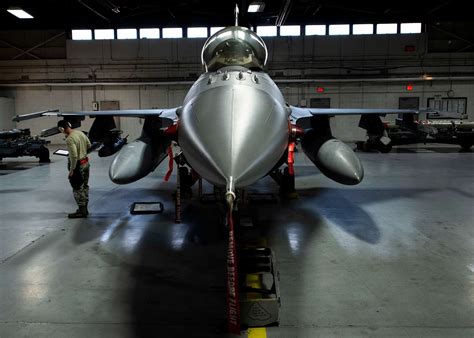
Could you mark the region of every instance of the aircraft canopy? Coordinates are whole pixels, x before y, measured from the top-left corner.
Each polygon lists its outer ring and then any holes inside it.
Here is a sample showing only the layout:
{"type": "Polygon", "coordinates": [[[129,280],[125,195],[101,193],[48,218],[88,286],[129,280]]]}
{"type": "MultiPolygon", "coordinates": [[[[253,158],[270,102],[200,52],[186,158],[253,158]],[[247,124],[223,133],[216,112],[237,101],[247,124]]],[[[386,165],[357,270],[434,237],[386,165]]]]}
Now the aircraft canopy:
{"type": "Polygon", "coordinates": [[[207,40],[203,47],[202,54],[202,63],[207,71],[215,71],[222,67],[231,66],[242,66],[248,68],[252,68],[263,69],[266,63],[268,55],[267,49],[263,40],[256,34],[252,31],[244,27],[232,26],[221,30],[216,33],[207,40]]]}

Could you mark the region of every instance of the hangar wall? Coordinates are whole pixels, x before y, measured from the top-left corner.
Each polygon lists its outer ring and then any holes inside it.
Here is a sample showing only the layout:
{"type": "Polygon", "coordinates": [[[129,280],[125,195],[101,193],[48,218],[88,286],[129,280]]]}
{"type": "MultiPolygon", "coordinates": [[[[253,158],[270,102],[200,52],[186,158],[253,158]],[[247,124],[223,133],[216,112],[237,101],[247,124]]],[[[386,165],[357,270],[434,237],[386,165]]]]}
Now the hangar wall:
{"type": "MultiPolygon", "coordinates": [[[[15,93],[16,114],[20,114],[52,108],[58,108],[63,111],[84,110],[92,110],[92,101],[120,100],[120,109],[129,109],[179,106],[185,96],[188,86],[182,85],[157,86],[153,85],[127,86],[67,87],[17,87],[15,93]]],[[[419,97],[421,106],[426,106],[428,98],[440,94],[444,94],[451,88],[460,97],[474,98],[474,85],[464,82],[442,83],[427,83],[416,84],[412,92],[407,93],[403,85],[399,83],[328,83],[324,85],[325,90],[323,94],[315,93],[313,85],[283,84],[280,88],[290,104],[297,105],[308,103],[311,98],[330,98],[332,107],[348,108],[353,107],[375,108],[380,107],[398,107],[400,97],[419,97]]],[[[333,135],[345,141],[363,140],[365,136],[364,130],[358,128],[358,116],[351,117],[337,117],[332,119],[333,135]]],[[[31,128],[33,135],[56,124],[57,118],[50,117],[18,123],[18,127],[25,128],[31,128]]],[[[126,134],[130,134],[130,139],[134,139],[140,135],[142,123],[141,119],[129,118],[120,118],[120,126],[126,134]]],[[[474,120],[474,102],[468,99],[468,109],[470,120],[474,120]]],[[[62,136],[51,137],[52,144],[62,142],[62,136]]],[[[91,123],[89,118],[83,125],[87,131],[91,123]]],[[[393,120],[395,116],[386,116],[385,121],[393,120]]]]}
{"type": "MultiPolygon", "coordinates": [[[[282,37],[265,39],[269,49],[269,72],[276,81],[289,103],[295,105],[309,105],[310,98],[331,98],[331,107],[396,108],[400,97],[414,96],[419,97],[421,106],[426,106],[427,98],[437,95],[444,97],[449,90],[453,90],[455,97],[467,97],[467,110],[470,119],[474,121],[474,79],[464,74],[474,74],[473,55],[468,53],[442,54],[426,53],[426,36],[422,34],[408,35],[326,37],[282,37]],[[434,76],[435,80],[423,80],[420,74],[434,76]],[[408,82],[413,84],[413,90],[409,92],[405,89],[408,82]],[[324,93],[316,93],[316,86],[324,87],[324,93]]],[[[92,110],[92,101],[119,100],[121,109],[179,106],[189,87],[202,70],[200,64],[200,54],[204,39],[163,39],[147,40],[65,41],[65,58],[41,60],[18,60],[0,61],[0,96],[14,98],[17,115],[45,109],[58,108],[64,111],[77,110],[92,110]]],[[[351,141],[364,139],[364,131],[357,127],[359,117],[339,117],[332,120],[334,134],[343,140],[351,141]]],[[[31,127],[33,135],[56,124],[57,118],[46,118],[19,123],[17,127],[31,127]]],[[[120,127],[133,139],[140,134],[142,120],[122,117],[120,127]]],[[[52,139],[52,143],[62,143],[62,138],[58,136],[52,139]]],[[[84,129],[88,128],[90,121],[85,121],[84,129]]]]}
{"type": "Polygon", "coordinates": [[[15,124],[11,119],[16,115],[14,114],[15,110],[15,101],[13,98],[5,97],[1,97],[0,95],[0,127],[1,125],[0,131],[4,129],[7,130],[15,127],[15,124]]]}

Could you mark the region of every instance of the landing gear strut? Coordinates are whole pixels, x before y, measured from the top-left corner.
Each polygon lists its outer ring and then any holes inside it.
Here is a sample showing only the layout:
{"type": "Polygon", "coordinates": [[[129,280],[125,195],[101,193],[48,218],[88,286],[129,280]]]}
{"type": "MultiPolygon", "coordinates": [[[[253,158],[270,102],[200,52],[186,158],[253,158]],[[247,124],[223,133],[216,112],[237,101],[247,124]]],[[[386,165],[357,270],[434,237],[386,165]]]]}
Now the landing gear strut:
{"type": "Polygon", "coordinates": [[[279,192],[280,196],[289,199],[297,199],[298,195],[295,188],[295,175],[290,173],[289,167],[286,167],[282,170],[277,170],[269,175],[280,185],[279,192]]]}

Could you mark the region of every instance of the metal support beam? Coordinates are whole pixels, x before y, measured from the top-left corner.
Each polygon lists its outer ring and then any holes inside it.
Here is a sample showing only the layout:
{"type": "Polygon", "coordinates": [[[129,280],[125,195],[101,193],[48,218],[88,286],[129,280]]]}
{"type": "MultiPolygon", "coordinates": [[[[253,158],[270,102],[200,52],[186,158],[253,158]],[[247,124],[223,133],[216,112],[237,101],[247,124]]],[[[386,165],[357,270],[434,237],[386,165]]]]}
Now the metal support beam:
{"type": "MultiPolygon", "coordinates": [[[[52,41],[53,41],[62,36],[65,35],[65,32],[62,32],[58,34],[26,50],[12,58],[13,60],[18,58],[26,54],[32,55],[30,53],[30,52],[42,46],[47,44],[52,41]]],[[[41,58],[37,57],[35,57],[39,59],[41,58]]]]}
{"type": "Polygon", "coordinates": [[[27,54],[28,55],[36,59],[41,59],[41,58],[31,53],[27,52],[25,52],[25,50],[10,43],[6,41],[2,40],[0,40],[0,44],[1,43],[9,47],[20,51],[27,54]]]}
{"type": "Polygon", "coordinates": [[[79,3],[101,18],[106,21],[110,24],[111,22],[108,18],[103,15],[88,5],[84,2],[80,0],[77,0],[78,2],[79,3]]]}
{"type": "Polygon", "coordinates": [[[292,0],[285,0],[283,5],[278,16],[276,20],[276,26],[280,26],[284,24],[290,12],[293,2],[292,0]]]}
{"type": "MultiPolygon", "coordinates": [[[[278,84],[292,83],[303,84],[326,83],[378,83],[417,82],[448,81],[474,81],[474,76],[436,76],[431,80],[426,80],[420,77],[377,78],[356,78],[350,79],[326,78],[290,79],[275,79],[274,82],[278,84]]],[[[15,83],[14,81],[10,82],[0,83],[0,88],[3,87],[84,87],[107,86],[191,86],[195,81],[169,81],[115,82],[59,82],[45,82],[50,80],[40,80],[37,82],[23,82],[15,83]]]]}
{"type": "Polygon", "coordinates": [[[469,48],[474,45],[474,41],[466,39],[456,34],[442,28],[438,27],[435,25],[431,25],[431,27],[448,35],[455,38],[468,44],[468,45],[462,48],[455,52],[461,52],[469,48]]]}

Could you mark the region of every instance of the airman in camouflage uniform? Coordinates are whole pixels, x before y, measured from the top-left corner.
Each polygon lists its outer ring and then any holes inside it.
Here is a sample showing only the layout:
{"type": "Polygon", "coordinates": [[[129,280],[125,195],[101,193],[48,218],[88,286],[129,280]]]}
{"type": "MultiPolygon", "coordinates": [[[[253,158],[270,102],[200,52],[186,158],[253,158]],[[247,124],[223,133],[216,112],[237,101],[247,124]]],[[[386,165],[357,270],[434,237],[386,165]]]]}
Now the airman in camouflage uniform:
{"type": "Polygon", "coordinates": [[[71,124],[67,121],[63,120],[58,122],[58,129],[66,135],[66,142],[69,154],[68,163],[69,177],[71,184],[73,187],[73,195],[79,208],[74,213],[68,214],[68,218],[85,218],[88,214],[88,199],[89,188],[88,184],[90,167],[87,155],[87,150],[91,147],[91,143],[85,134],[80,131],[72,129],[71,124]]]}

